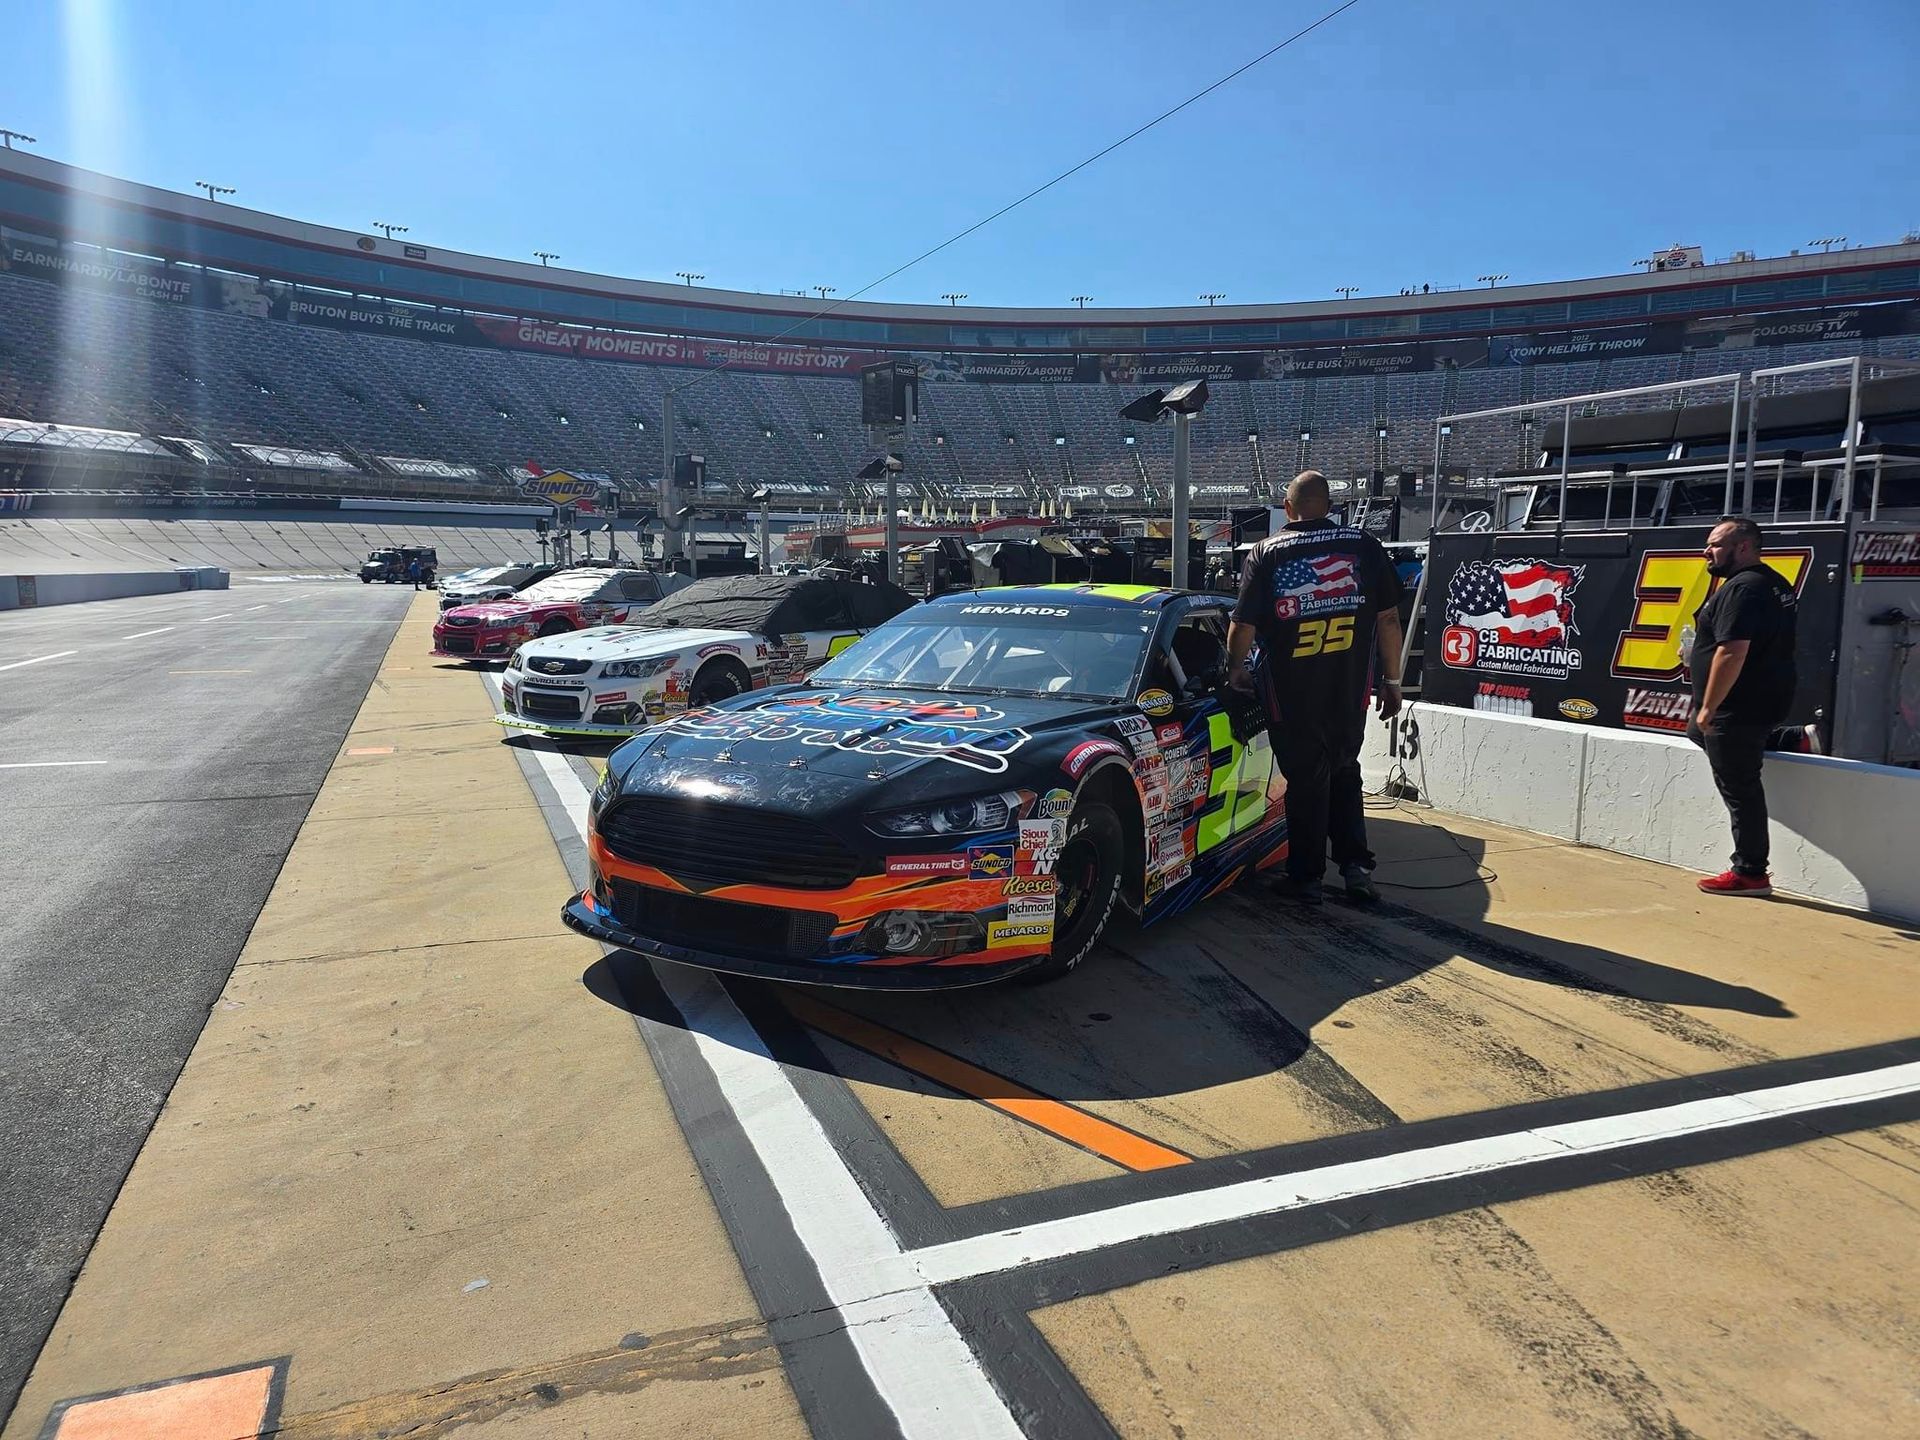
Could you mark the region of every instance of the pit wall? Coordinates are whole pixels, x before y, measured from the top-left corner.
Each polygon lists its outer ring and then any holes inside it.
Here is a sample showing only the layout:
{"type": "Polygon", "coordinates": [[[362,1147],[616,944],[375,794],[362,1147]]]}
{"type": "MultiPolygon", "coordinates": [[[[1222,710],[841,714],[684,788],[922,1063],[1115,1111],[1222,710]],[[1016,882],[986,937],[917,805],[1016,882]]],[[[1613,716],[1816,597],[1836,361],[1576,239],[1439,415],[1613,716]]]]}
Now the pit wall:
{"type": "MultiPolygon", "coordinates": [[[[1642,734],[1418,703],[1392,727],[1369,723],[1361,764],[1371,792],[1401,773],[1435,808],[1705,873],[1725,870],[1731,843],[1728,820],[1703,754],[1683,737],[1642,734]]],[[[1764,772],[1772,829],[1772,874],[1779,890],[1920,923],[1920,771],[1817,756],[1768,754],[1764,772]]]]}
{"type": "Polygon", "coordinates": [[[216,567],[190,567],[176,570],[126,573],[80,573],[22,576],[0,575],[0,610],[28,608],[174,592],[193,589],[228,589],[230,572],[216,567]]]}

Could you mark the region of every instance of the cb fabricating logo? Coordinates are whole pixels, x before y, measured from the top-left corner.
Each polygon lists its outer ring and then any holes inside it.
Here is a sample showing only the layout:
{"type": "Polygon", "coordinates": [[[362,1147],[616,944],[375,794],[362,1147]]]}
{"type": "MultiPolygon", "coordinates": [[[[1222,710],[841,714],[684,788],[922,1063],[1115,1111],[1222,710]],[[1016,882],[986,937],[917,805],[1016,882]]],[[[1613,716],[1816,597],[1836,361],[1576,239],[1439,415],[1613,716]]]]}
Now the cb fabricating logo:
{"type": "Polygon", "coordinates": [[[1572,596],[1585,574],[1585,566],[1553,564],[1536,558],[1505,562],[1471,561],[1459,567],[1448,580],[1445,608],[1446,626],[1442,635],[1442,657],[1447,666],[1561,679],[1582,667],[1582,654],[1572,643],[1578,633],[1572,596]]]}

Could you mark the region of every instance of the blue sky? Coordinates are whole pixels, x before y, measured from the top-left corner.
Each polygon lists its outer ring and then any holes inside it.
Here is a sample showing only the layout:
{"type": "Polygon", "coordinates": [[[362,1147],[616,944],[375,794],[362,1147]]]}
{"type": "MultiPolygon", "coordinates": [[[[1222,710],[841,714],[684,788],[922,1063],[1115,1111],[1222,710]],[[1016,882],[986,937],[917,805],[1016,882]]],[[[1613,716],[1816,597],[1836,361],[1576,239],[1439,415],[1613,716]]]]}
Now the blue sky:
{"type": "MultiPolygon", "coordinates": [[[[19,0],[7,17],[10,53],[46,61],[9,68],[0,124],[37,135],[41,153],[184,191],[200,178],[237,186],[239,204],[355,229],[394,220],[425,244],[518,258],[551,249],[569,266],[655,280],[702,271],[710,284],[768,292],[826,283],[846,295],[1200,89],[1338,3],[988,0],[950,6],[662,0],[623,4],[387,3],[151,4],[125,0],[19,0]]],[[[1515,282],[1615,273],[1669,241],[1777,255],[1827,233],[1876,244],[1920,228],[1920,113],[1906,92],[1920,59],[1920,3],[1894,0],[1814,5],[1768,1],[1362,0],[1329,25],[1038,200],[874,291],[870,298],[930,302],[958,290],[977,304],[1183,304],[1220,290],[1230,304],[1329,297],[1342,284],[1374,294],[1505,270],[1515,282]]]]}

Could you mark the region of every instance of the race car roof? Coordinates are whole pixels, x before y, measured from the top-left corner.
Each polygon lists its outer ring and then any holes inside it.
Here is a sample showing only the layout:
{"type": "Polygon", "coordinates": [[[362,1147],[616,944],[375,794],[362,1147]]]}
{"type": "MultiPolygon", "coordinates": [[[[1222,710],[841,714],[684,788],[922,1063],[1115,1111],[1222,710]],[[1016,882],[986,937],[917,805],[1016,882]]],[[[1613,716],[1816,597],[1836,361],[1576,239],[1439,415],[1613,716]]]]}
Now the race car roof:
{"type": "Polygon", "coordinates": [[[841,576],[727,576],[692,583],[678,593],[648,608],[635,622],[650,628],[732,629],[772,635],[824,629],[871,628],[916,603],[909,593],[885,582],[857,582],[841,576]]]}
{"type": "Polygon", "coordinates": [[[990,596],[996,603],[1066,605],[1112,608],[1143,608],[1156,610],[1189,592],[1155,586],[1075,582],[1035,586],[1009,586],[978,590],[949,592],[926,603],[933,605],[957,602],[976,602],[984,596],[990,596]]]}

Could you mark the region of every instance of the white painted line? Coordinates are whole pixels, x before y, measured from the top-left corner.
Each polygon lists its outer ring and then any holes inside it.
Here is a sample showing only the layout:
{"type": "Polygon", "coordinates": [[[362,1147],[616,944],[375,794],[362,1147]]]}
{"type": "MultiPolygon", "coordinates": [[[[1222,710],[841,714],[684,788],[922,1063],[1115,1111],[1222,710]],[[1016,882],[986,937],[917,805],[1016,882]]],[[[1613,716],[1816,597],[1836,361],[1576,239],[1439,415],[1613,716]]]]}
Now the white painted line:
{"type": "Polygon", "coordinates": [[[249,611],[253,611],[268,608],[268,604],[273,602],[263,602],[262,604],[246,607],[249,611]]]}
{"type": "MultiPolygon", "coordinates": [[[[898,1239],[872,1204],[757,1032],[710,973],[663,963],[655,970],[777,1192],[874,1386],[908,1440],[1014,1440],[1023,1433],[932,1289],[916,1281],[898,1239]]],[[[559,753],[543,746],[532,753],[558,795],[572,827],[585,839],[589,789],[559,753]]]]}
{"type": "Polygon", "coordinates": [[[86,759],[84,760],[71,760],[36,762],[12,762],[0,763],[0,769],[35,768],[47,768],[103,765],[109,763],[106,759],[86,759]]]}
{"type": "Polygon", "coordinates": [[[1226,1185],[1206,1191],[1140,1201],[1106,1210],[926,1247],[907,1256],[920,1279],[930,1286],[1088,1253],[1147,1238],[1442,1181],[1706,1132],[1920,1091],[1920,1061],[1869,1071],[1476,1139],[1226,1185]]]}
{"type": "Polygon", "coordinates": [[[170,631],[176,627],[170,625],[122,637],[123,640],[132,640],[156,635],[170,631]]]}
{"type": "Polygon", "coordinates": [[[223,613],[210,616],[202,617],[203,622],[227,618],[231,618],[231,615],[235,612],[223,612],[223,613]]]}
{"type": "Polygon", "coordinates": [[[63,652],[56,652],[9,663],[0,666],[0,671],[8,670],[45,661],[73,655],[79,653],[76,649],[63,652]]]}

